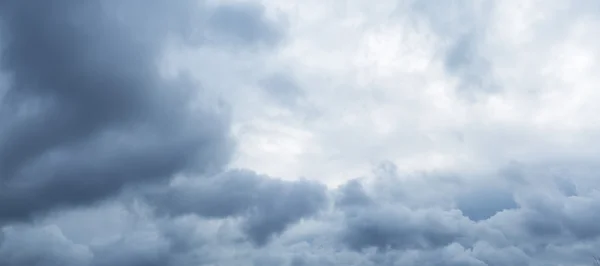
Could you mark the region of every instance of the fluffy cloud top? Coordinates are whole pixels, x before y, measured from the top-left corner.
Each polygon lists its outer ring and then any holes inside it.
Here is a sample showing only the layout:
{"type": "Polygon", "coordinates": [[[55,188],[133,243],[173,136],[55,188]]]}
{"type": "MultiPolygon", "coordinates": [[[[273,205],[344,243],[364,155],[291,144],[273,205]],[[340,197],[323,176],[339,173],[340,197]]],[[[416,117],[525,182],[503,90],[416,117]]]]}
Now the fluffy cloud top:
{"type": "Polygon", "coordinates": [[[147,266],[229,265],[292,266],[333,265],[593,265],[593,256],[600,254],[598,151],[600,123],[594,122],[599,95],[597,85],[600,18],[596,1],[476,1],[382,0],[376,4],[363,0],[335,1],[187,0],[107,0],[73,1],[0,0],[0,265],[147,266]]]}

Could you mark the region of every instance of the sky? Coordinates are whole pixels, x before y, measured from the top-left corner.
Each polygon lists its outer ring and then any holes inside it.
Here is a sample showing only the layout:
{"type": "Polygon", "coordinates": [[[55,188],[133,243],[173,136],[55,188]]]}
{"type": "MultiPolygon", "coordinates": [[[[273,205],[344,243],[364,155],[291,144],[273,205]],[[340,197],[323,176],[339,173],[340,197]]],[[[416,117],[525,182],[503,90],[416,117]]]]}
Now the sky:
{"type": "Polygon", "coordinates": [[[330,266],[347,265],[373,266],[418,265],[447,266],[594,265],[594,256],[600,256],[600,190],[599,165],[600,125],[594,114],[600,112],[600,75],[600,2],[592,0],[462,0],[444,1],[422,0],[87,0],[0,0],[0,266],[330,266]]]}

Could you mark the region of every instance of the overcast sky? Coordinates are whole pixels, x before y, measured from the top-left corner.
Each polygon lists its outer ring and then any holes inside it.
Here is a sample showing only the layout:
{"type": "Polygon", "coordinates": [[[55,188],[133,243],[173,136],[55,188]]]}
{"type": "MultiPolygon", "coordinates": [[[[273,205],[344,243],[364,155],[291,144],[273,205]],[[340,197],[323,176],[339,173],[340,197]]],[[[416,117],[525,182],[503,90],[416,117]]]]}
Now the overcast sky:
{"type": "Polygon", "coordinates": [[[451,1],[413,0],[0,0],[0,266],[361,266],[424,265],[447,266],[593,265],[593,256],[600,256],[600,117],[600,2],[595,0],[457,0],[451,1]]]}

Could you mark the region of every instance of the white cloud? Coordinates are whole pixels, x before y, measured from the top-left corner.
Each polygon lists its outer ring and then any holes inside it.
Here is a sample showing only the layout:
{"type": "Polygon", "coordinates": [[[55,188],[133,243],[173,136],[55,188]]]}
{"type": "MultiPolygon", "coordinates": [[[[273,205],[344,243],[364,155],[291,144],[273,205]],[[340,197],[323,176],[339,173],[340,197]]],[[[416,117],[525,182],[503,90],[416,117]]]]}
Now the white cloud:
{"type": "MultiPolygon", "coordinates": [[[[287,178],[307,177],[333,183],[364,175],[378,162],[389,159],[406,171],[438,171],[491,170],[514,160],[532,163],[567,156],[595,156],[591,149],[597,126],[593,121],[597,66],[594,30],[599,28],[593,16],[575,16],[583,11],[574,4],[564,1],[459,1],[443,10],[426,1],[383,1],[375,5],[362,1],[335,1],[325,4],[321,1],[263,1],[268,14],[284,15],[288,32],[285,41],[266,58],[236,57],[221,67],[215,65],[211,71],[189,69],[206,81],[208,76],[236,76],[235,83],[223,83],[220,77],[215,86],[223,87],[236,96],[232,98],[240,148],[233,165],[287,178]],[[302,92],[303,106],[280,107],[261,90],[258,80],[278,69],[292,76],[302,92]],[[470,31],[469,48],[461,52],[467,54],[455,60],[465,60],[459,72],[448,69],[445,61],[452,45],[470,31]],[[479,79],[475,84],[466,79],[479,79]]],[[[202,56],[192,60],[209,60],[202,56]]]]}

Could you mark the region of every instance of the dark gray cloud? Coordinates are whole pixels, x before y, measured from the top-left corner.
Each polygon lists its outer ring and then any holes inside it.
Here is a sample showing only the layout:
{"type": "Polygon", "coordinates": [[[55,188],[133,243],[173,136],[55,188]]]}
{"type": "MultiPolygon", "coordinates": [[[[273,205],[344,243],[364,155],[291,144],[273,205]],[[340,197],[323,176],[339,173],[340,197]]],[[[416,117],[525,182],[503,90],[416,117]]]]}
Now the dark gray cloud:
{"type": "Polygon", "coordinates": [[[336,206],[342,208],[355,206],[364,207],[373,203],[371,198],[367,194],[363,185],[359,180],[354,179],[349,181],[338,188],[338,193],[336,199],[336,206]]]}
{"type": "Polygon", "coordinates": [[[399,206],[393,207],[369,209],[354,213],[348,214],[347,219],[346,231],[343,235],[343,240],[350,248],[359,250],[370,247],[375,247],[382,250],[394,249],[433,249],[446,246],[458,241],[466,233],[465,229],[468,222],[460,213],[454,212],[447,212],[436,210],[419,210],[413,211],[399,206]]]}
{"type": "Polygon", "coordinates": [[[115,193],[126,184],[160,180],[182,171],[197,169],[202,171],[215,170],[228,160],[229,149],[227,117],[215,112],[212,107],[192,112],[191,100],[195,87],[185,82],[161,78],[158,66],[169,27],[162,25],[172,23],[174,17],[181,14],[177,8],[159,10],[164,3],[153,1],[143,5],[144,11],[132,1],[120,4],[113,1],[65,1],[52,2],[4,1],[2,11],[2,34],[4,42],[2,67],[10,76],[10,86],[2,105],[0,135],[0,175],[2,182],[0,197],[0,219],[22,219],[57,207],[90,203],[115,193]],[[147,25],[138,22],[146,11],[155,16],[156,21],[147,25]]]}
{"type": "MultiPolygon", "coordinates": [[[[351,265],[355,263],[362,265],[540,265],[589,265],[591,256],[600,246],[600,241],[593,227],[595,203],[600,202],[593,192],[574,197],[562,195],[556,183],[553,189],[537,182],[537,192],[520,182],[521,189],[514,189],[516,207],[497,212],[484,220],[474,221],[455,208],[439,208],[440,204],[421,205],[413,204],[403,205],[402,201],[377,192],[378,182],[390,182],[384,179],[354,180],[329,193],[336,199],[336,208],[322,209],[322,214],[315,216],[309,201],[314,198],[315,206],[325,204],[323,199],[325,191],[321,185],[304,181],[292,182],[272,179],[246,171],[232,171],[208,178],[178,180],[168,188],[161,188],[146,195],[151,208],[159,208],[159,218],[149,212],[141,219],[145,222],[136,222],[135,230],[125,228],[118,239],[94,244],[77,244],[71,242],[57,230],[51,237],[52,241],[67,241],[67,247],[53,253],[43,248],[29,248],[21,258],[53,258],[67,265],[210,265],[351,265]],[[248,225],[253,216],[264,225],[280,223],[285,229],[272,234],[268,245],[255,245],[243,240],[249,236],[248,225]]],[[[12,226],[4,229],[6,236],[0,248],[11,254],[21,245],[44,243],[45,232],[36,225],[27,230],[12,226]]],[[[449,193],[457,201],[481,185],[456,190],[440,189],[439,193],[449,193]]],[[[479,199],[480,209],[495,209],[497,202],[479,199]]],[[[406,199],[419,200],[409,194],[421,194],[420,190],[406,190],[406,199]]],[[[528,176],[524,170],[524,177],[532,185],[539,176],[528,176]]],[[[573,183],[580,184],[583,177],[572,176],[573,183]]],[[[410,184],[419,180],[401,182],[406,187],[419,187],[410,184]]],[[[93,226],[103,221],[97,221],[83,226],[93,226]]],[[[68,230],[79,235],[85,231],[68,230]]]]}
{"type": "Polygon", "coordinates": [[[26,1],[3,1],[1,10],[2,68],[10,80],[0,111],[0,220],[19,220],[60,207],[88,204],[112,195],[128,184],[139,184],[162,180],[183,172],[215,173],[228,162],[232,145],[228,133],[228,114],[216,103],[198,107],[195,98],[206,89],[182,78],[169,79],[162,77],[159,66],[169,40],[187,41],[192,33],[204,31],[192,28],[197,27],[232,38],[224,41],[264,42],[273,43],[283,35],[264,18],[262,8],[253,4],[208,6],[201,1],[179,1],[173,4],[162,1],[75,1],[61,0],[52,2],[26,1]]]}
{"type": "Polygon", "coordinates": [[[149,193],[148,198],[157,209],[159,213],[164,213],[173,216],[192,214],[213,218],[240,217],[244,218],[243,230],[254,243],[261,245],[266,244],[270,237],[281,233],[290,225],[304,218],[308,218],[314,215],[325,206],[327,198],[325,186],[319,183],[304,180],[296,181],[284,181],[258,175],[251,171],[230,171],[211,178],[182,183],[161,191],[149,193]]]}
{"type": "Polygon", "coordinates": [[[497,213],[504,210],[509,209],[518,208],[517,204],[514,199],[512,193],[507,189],[487,187],[476,187],[472,190],[461,194],[457,197],[457,208],[461,210],[464,215],[474,221],[478,221],[487,219],[493,216],[497,213]],[[483,200],[487,204],[480,204],[483,200]]]}
{"type": "MultiPolygon", "coordinates": [[[[548,177],[556,173],[554,166],[526,167],[522,165],[512,165],[510,172],[503,171],[491,176],[480,176],[478,181],[459,181],[460,186],[447,186],[434,182],[436,178],[422,176],[429,181],[414,180],[402,182],[394,165],[386,163],[376,172],[381,177],[367,183],[353,180],[341,186],[336,192],[338,211],[342,212],[343,230],[334,234],[341,245],[368,255],[370,247],[377,250],[377,265],[388,265],[390,257],[400,256],[409,265],[556,265],[562,263],[591,263],[590,256],[596,252],[600,239],[592,224],[596,218],[593,210],[598,201],[595,190],[576,196],[564,193],[564,184],[548,177]],[[433,190],[444,197],[418,197],[433,190]],[[519,183],[504,176],[513,176],[518,173],[519,183]],[[558,250],[568,254],[560,256],[553,255],[558,250]],[[428,183],[429,187],[418,186],[420,182],[428,183]],[[414,203],[426,199],[427,205],[414,203]],[[410,259],[410,254],[415,254],[419,259],[410,259]],[[389,194],[399,194],[399,197],[390,197],[389,194]],[[455,204],[445,204],[451,200],[455,204]],[[504,179],[506,183],[498,183],[504,179]]],[[[569,187],[578,187],[589,182],[589,171],[581,171],[581,167],[570,168],[562,166],[562,176],[569,176],[569,187]]]]}

